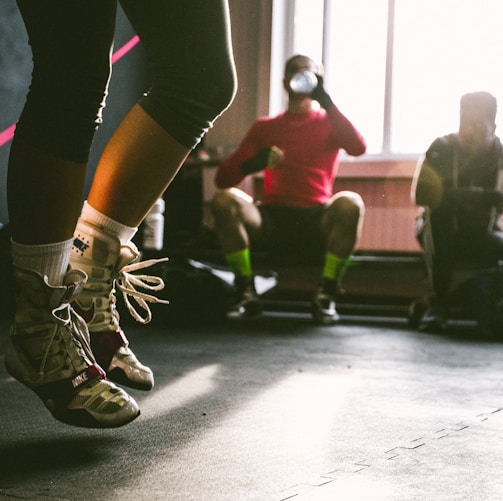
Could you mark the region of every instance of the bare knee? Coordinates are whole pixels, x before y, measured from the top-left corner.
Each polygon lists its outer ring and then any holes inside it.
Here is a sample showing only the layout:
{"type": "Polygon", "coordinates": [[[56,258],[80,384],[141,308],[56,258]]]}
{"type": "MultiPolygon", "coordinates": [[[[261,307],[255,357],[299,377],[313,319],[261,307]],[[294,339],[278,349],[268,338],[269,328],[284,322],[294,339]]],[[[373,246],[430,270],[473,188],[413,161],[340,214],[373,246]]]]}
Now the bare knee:
{"type": "Polygon", "coordinates": [[[260,217],[256,208],[252,197],[244,192],[236,188],[231,188],[217,191],[212,200],[210,206],[213,217],[217,226],[228,225],[237,225],[242,224],[255,226],[259,223],[258,218],[260,217]]]}
{"type": "Polygon", "coordinates": [[[349,226],[357,226],[364,216],[365,206],[362,198],[358,193],[350,191],[343,191],[338,193],[333,197],[330,205],[327,211],[329,217],[349,226]]]}
{"type": "Polygon", "coordinates": [[[224,217],[238,217],[241,203],[238,195],[232,189],[218,190],[213,197],[210,205],[211,211],[214,217],[220,219],[224,217]]]}
{"type": "Polygon", "coordinates": [[[210,204],[210,208],[212,213],[215,217],[220,216],[227,213],[232,210],[232,206],[234,202],[233,199],[228,192],[228,190],[221,190],[216,193],[213,197],[210,204]]]}
{"type": "Polygon", "coordinates": [[[327,249],[340,257],[345,257],[350,255],[353,251],[360,238],[365,207],[362,198],[356,193],[348,191],[338,193],[334,196],[322,219],[322,230],[327,239],[327,249]]]}

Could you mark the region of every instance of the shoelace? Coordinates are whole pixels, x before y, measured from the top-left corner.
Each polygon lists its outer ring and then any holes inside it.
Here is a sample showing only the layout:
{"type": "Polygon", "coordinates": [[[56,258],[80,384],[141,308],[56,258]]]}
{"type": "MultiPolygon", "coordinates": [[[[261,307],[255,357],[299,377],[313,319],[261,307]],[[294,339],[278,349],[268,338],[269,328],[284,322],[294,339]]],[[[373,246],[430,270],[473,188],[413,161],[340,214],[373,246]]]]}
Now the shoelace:
{"type": "Polygon", "coordinates": [[[131,273],[139,270],[152,266],[158,263],[168,261],[170,258],[161,258],[157,259],[151,259],[144,261],[136,262],[126,265],[120,270],[116,279],[116,287],[122,292],[125,304],[129,312],[134,319],[142,324],[146,324],[150,322],[152,318],[152,313],[147,303],[152,303],[169,304],[168,300],[161,299],[151,294],[138,291],[135,287],[139,287],[151,291],[159,291],[163,289],[165,284],[162,278],[156,276],[144,275],[138,275],[131,273]],[[143,317],[131,302],[129,297],[133,298],[136,303],[141,309],[145,311],[145,315],[143,317]]]}
{"type": "MultiPolygon", "coordinates": [[[[76,347],[78,353],[90,366],[94,361],[94,357],[91,350],[90,344],[90,340],[86,323],[76,314],[71,306],[67,303],[63,303],[52,310],[52,315],[58,323],[68,328],[72,334],[72,340],[76,347]]],[[[57,329],[54,329],[51,339],[47,346],[41,361],[39,372],[43,374],[52,344],[57,333],[57,329]]]]}

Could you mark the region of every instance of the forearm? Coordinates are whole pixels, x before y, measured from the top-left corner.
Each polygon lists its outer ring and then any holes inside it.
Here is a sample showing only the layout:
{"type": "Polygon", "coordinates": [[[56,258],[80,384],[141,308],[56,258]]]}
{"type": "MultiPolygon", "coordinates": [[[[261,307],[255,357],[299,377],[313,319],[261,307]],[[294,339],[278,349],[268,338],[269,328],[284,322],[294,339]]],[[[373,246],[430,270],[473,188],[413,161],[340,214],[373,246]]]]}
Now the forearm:
{"type": "Polygon", "coordinates": [[[359,156],[366,152],[366,142],[362,135],[336,106],[324,86],[323,76],[317,75],[318,85],[311,94],[311,98],[317,101],[326,112],[334,131],[334,138],[336,136],[337,146],[342,148],[349,154],[353,156],[359,156]]]}
{"type": "Polygon", "coordinates": [[[241,170],[239,161],[234,161],[232,157],[230,157],[223,162],[217,169],[214,180],[216,187],[221,189],[228,188],[238,185],[245,177],[241,170]]]}
{"type": "Polygon", "coordinates": [[[229,188],[237,185],[246,177],[247,173],[242,170],[242,164],[251,158],[255,156],[260,148],[260,139],[256,137],[255,132],[256,128],[254,125],[248,132],[236,150],[229,156],[222,161],[217,170],[214,181],[217,188],[229,188]]]}
{"type": "Polygon", "coordinates": [[[349,154],[353,156],[359,156],[366,152],[366,142],[362,135],[337,107],[332,101],[331,104],[326,108],[327,115],[337,136],[339,142],[342,148],[349,154]]]}

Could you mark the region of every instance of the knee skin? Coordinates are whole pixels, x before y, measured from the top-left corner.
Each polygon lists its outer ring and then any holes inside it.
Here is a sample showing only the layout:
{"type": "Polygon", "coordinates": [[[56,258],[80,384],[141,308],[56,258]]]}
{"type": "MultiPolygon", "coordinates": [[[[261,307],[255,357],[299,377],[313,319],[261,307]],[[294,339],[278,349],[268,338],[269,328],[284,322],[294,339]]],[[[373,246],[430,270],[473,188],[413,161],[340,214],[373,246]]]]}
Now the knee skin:
{"type": "Polygon", "coordinates": [[[328,209],[322,220],[322,229],[327,237],[327,249],[340,257],[347,257],[352,253],[360,237],[365,209],[364,203],[362,199],[358,194],[350,192],[351,193],[340,193],[335,196],[331,205],[328,209]]]}

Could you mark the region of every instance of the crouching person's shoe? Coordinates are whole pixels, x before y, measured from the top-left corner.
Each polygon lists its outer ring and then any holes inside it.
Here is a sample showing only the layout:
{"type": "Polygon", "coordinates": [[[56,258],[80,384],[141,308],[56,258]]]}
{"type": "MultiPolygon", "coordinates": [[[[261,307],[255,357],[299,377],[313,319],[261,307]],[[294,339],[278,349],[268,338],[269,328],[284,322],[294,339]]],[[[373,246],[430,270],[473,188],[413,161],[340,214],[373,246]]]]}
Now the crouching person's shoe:
{"type": "Polygon", "coordinates": [[[418,329],[423,332],[434,333],[438,333],[446,331],[448,327],[448,310],[444,305],[435,300],[433,300],[431,305],[425,312],[421,318],[418,329]]]}
{"type": "Polygon", "coordinates": [[[236,276],[234,284],[234,293],[227,311],[227,318],[231,319],[252,318],[260,316],[262,312],[262,304],[256,292],[253,277],[244,277],[236,276]]]}
{"type": "Polygon", "coordinates": [[[329,292],[321,285],[313,297],[311,307],[312,318],[315,324],[322,325],[334,325],[341,319],[337,311],[336,306],[335,296],[329,292]]]}
{"type": "Polygon", "coordinates": [[[134,420],[140,413],[137,402],[124,391],[106,379],[105,371],[95,362],[89,343],[89,335],[85,322],[72,310],[71,303],[83,288],[86,278],[84,273],[74,270],[67,273],[62,286],[50,286],[46,278],[32,271],[15,268],[14,273],[16,296],[16,312],[7,343],[5,358],[6,369],[11,375],[36,393],[57,420],[71,425],[92,428],[109,428],[122,426],[134,420]]]}
{"type": "Polygon", "coordinates": [[[135,285],[150,290],[161,290],[165,285],[159,277],[141,275],[134,275],[133,272],[152,265],[164,259],[138,262],[139,254],[133,243],[121,247],[120,241],[115,236],[107,234],[87,222],[78,220],[70,262],[71,267],[86,272],[88,279],[83,291],[75,301],[73,305],[77,313],[84,318],[89,329],[92,349],[97,361],[105,370],[109,379],[123,385],[142,390],[151,390],[154,385],[154,377],[150,368],[141,363],[130,348],[128,340],[119,324],[120,318],[116,305],[116,288],[122,292],[128,310],[137,321],[144,324],[151,321],[151,313],[147,303],[152,302],[168,303],[149,294],[137,291],[135,285]],[[132,297],[146,314],[141,316],[127,297],[132,297]]]}

